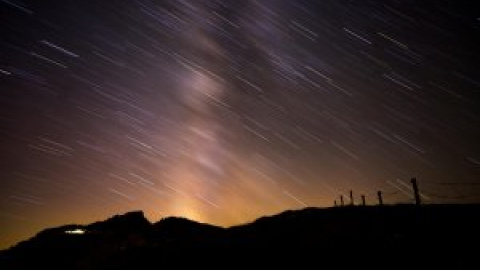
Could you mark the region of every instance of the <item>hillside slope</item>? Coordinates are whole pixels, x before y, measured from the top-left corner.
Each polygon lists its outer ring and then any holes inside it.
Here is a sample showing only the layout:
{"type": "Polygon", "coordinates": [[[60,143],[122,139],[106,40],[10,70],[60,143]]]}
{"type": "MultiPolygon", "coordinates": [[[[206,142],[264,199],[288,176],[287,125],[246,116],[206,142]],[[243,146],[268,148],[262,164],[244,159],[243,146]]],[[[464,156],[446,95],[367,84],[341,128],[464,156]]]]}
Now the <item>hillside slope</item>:
{"type": "Polygon", "coordinates": [[[306,265],[349,267],[362,267],[387,269],[414,268],[467,269],[477,265],[475,251],[480,239],[479,205],[432,205],[417,207],[410,205],[377,207],[307,208],[302,210],[288,211],[273,216],[261,218],[252,223],[228,228],[222,228],[181,218],[167,218],[153,224],[145,219],[142,212],[132,212],[88,225],[70,225],[44,230],[31,239],[0,253],[0,269],[160,269],[164,266],[194,266],[250,267],[256,263],[265,263],[271,266],[289,264],[299,266],[306,265]]]}

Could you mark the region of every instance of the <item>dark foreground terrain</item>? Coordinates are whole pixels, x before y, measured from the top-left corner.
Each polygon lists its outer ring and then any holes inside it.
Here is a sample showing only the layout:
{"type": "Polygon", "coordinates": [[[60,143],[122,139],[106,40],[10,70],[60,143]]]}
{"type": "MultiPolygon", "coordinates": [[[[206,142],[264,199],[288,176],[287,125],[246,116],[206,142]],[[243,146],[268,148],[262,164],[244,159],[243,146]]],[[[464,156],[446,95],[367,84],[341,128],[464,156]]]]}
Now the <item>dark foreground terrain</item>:
{"type": "Polygon", "coordinates": [[[88,225],[70,225],[44,230],[34,237],[0,253],[0,269],[169,269],[185,266],[231,269],[283,266],[298,269],[312,268],[319,269],[374,269],[479,269],[480,261],[479,247],[480,243],[480,205],[433,205],[418,207],[411,205],[397,205],[395,206],[347,207],[322,209],[314,208],[285,212],[274,216],[261,218],[252,223],[225,229],[180,218],[167,218],[153,224],[145,219],[142,212],[132,212],[88,225]],[[76,234],[71,231],[85,233],[76,234]]]}

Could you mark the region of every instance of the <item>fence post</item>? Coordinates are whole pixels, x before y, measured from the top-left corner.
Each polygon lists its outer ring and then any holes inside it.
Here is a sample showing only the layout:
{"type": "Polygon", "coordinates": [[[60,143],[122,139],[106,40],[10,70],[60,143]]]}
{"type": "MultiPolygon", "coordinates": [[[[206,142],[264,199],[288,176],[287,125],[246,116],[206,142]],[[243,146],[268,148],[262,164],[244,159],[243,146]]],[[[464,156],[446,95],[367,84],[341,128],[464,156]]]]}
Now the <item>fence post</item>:
{"type": "Polygon", "coordinates": [[[379,205],[383,205],[382,193],[383,192],[379,191],[377,193],[379,204],[379,205]]]}
{"type": "Polygon", "coordinates": [[[354,206],[352,205],[354,205],[354,201],[353,192],[354,191],[350,190],[350,205],[354,206]]]}
{"type": "Polygon", "coordinates": [[[336,208],[337,204],[337,201],[335,199],[334,201],[334,205],[336,208]]]}
{"type": "Polygon", "coordinates": [[[344,206],[344,202],[343,195],[340,195],[340,200],[341,206],[344,206]]]}
{"type": "Polygon", "coordinates": [[[416,205],[420,205],[421,203],[421,199],[419,193],[418,185],[416,179],[417,178],[412,178],[411,181],[411,183],[413,187],[415,202],[416,205]]]}
{"type": "Polygon", "coordinates": [[[362,205],[365,206],[366,204],[365,195],[361,195],[362,201],[362,205]]]}

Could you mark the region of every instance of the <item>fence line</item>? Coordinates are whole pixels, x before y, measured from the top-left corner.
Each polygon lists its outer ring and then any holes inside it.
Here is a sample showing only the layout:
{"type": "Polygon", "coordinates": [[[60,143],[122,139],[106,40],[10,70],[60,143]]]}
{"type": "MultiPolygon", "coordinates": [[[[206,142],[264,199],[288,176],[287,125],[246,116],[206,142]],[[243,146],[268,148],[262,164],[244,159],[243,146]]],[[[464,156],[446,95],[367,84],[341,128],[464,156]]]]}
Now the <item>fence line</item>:
{"type": "MultiPolygon", "coordinates": [[[[410,191],[411,197],[406,203],[414,203],[417,205],[428,203],[435,200],[439,201],[444,200],[448,201],[463,200],[465,201],[470,200],[480,199],[480,190],[475,188],[480,188],[480,183],[449,183],[447,182],[437,183],[425,181],[426,182],[421,182],[422,190],[420,189],[420,185],[416,178],[412,178],[410,182],[411,187],[404,183],[401,190],[388,191],[386,192],[381,190],[374,192],[356,195],[361,201],[357,201],[357,205],[365,206],[367,202],[366,198],[376,196],[377,204],[379,205],[383,205],[385,199],[390,200],[395,196],[399,194],[408,195],[409,193],[407,189],[410,191]],[[458,188],[469,188],[469,192],[474,194],[458,194],[458,188]],[[442,194],[442,192],[431,191],[432,188],[443,188],[445,193],[450,193],[451,195],[442,194]],[[427,186],[426,190],[423,186],[427,186]]],[[[349,190],[349,201],[348,205],[355,206],[354,190],[349,190]]],[[[346,205],[343,193],[340,196],[340,205],[338,203],[337,199],[334,200],[334,206],[344,206],[346,205]]],[[[396,200],[396,203],[405,203],[405,200],[400,201],[396,200]]]]}

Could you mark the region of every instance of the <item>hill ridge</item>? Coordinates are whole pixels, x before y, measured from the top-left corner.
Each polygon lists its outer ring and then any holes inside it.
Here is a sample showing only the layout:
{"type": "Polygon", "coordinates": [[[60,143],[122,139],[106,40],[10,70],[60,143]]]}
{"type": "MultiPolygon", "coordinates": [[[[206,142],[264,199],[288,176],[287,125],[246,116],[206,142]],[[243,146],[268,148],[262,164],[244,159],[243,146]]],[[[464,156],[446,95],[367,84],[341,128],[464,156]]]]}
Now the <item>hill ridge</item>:
{"type": "Polygon", "coordinates": [[[334,265],[338,259],[357,258],[347,263],[362,261],[368,263],[395,260],[400,254],[403,260],[398,266],[408,267],[412,262],[429,267],[436,265],[442,267],[446,265],[456,269],[458,265],[472,265],[475,257],[468,255],[471,251],[468,247],[480,242],[479,222],[476,217],[480,209],[480,205],[396,205],[392,206],[357,206],[322,208],[309,207],[298,210],[287,210],[271,216],[261,217],[250,223],[225,228],[178,217],[167,217],[151,224],[140,211],[129,212],[87,225],[67,225],[44,230],[34,237],[0,253],[0,269],[35,269],[41,266],[51,269],[128,269],[125,267],[149,267],[159,260],[165,264],[185,262],[185,258],[202,260],[213,255],[230,260],[269,262],[274,264],[276,259],[301,262],[306,262],[305,253],[322,254],[324,265],[334,265]],[[428,255],[427,251],[435,255],[428,255]]]}

